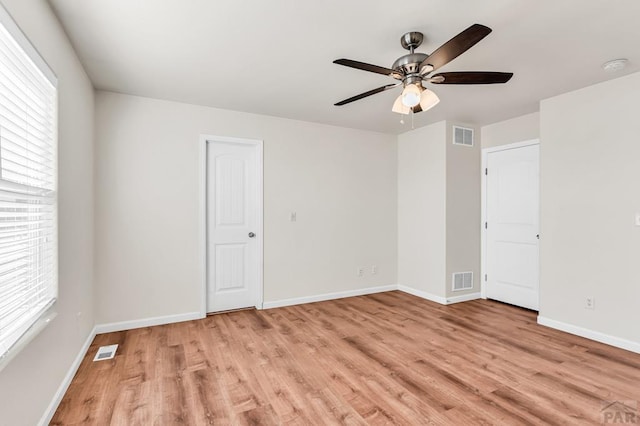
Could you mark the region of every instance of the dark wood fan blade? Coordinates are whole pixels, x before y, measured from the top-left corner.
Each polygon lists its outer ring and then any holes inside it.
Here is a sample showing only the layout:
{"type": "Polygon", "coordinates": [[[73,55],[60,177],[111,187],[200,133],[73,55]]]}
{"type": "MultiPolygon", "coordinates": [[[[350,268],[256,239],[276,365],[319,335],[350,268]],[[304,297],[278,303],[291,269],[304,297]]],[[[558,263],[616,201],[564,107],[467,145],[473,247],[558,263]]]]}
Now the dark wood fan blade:
{"type": "Polygon", "coordinates": [[[508,82],[512,77],[514,73],[494,72],[468,71],[461,72],[446,72],[437,74],[431,77],[432,81],[431,82],[435,84],[466,84],[470,85],[477,84],[499,84],[508,82]]]}
{"type": "Polygon", "coordinates": [[[484,25],[474,24],[460,33],[444,44],[435,51],[426,59],[422,63],[420,68],[430,64],[435,70],[448,63],[472,47],[489,34],[492,30],[484,25]]]}
{"type": "Polygon", "coordinates": [[[358,69],[389,76],[397,72],[391,69],[370,64],[352,60],[346,59],[338,59],[333,61],[333,63],[358,69]]]}
{"type": "Polygon", "coordinates": [[[344,100],[334,104],[336,106],[340,106],[356,101],[375,94],[388,90],[395,87],[399,85],[399,84],[391,84],[380,87],[360,94],[344,100]]]}
{"type": "Polygon", "coordinates": [[[417,105],[412,108],[414,114],[417,113],[421,112],[423,111],[420,104],[417,105]]]}

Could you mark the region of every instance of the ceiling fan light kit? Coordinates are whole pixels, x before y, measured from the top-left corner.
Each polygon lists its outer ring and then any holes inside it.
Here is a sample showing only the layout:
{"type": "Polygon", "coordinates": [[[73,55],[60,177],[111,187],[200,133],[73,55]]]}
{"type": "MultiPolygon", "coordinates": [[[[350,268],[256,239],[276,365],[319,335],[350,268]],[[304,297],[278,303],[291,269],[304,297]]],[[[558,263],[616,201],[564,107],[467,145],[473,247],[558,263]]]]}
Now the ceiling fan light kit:
{"type": "Polygon", "coordinates": [[[396,98],[396,99],[392,107],[392,112],[402,114],[408,114],[413,110],[409,107],[404,105],[402,101],[402,97],[401,95],[396,98]]]}
{"type": "Polygon", "coordinates": [[[423,82],[434,84],[451,84],[466,85],[507,83],[511,78],[513,73],[474,71],[452,72],[439,73],[429,76],[432,72],[445,65],[472,47],[490,33],[492,29],[476,23],[460,33],[437,49],[430,55],[414,51],[420,46],[425,37],[419,32],[409,32],[404,34],[400,40],[402,47],[409,50],[408,54],[402,56],[395,61],[391,68],[387,68],[347,59],[336,59],[334,63],[391,77],[400,82],[393,84],[389,84],[349,98],[334,104],[340,106],[403,85],[403,91],[393,104],[392,111],[403,114],[416,113],[427,110],[438,104],[440,100],[434,92],[425,88],[423,82]]]}
{"type": "Polygon", "coordinates": [[[420,89],[419,102],[413,105],[407,104],[404,100],[404,91],[395,101],[392,108],[392,112],[403,114],[415,113],[425,111],[430,109],[437,105],[440,101],[439,97],[432,91],[425,88],[420,85],[411,85],[412,86],[420,89]]]}
{"type": "Polygon", "coordinates": [[[407,84],[404,88],[401,95],[403,105],[410,108],[414,107],[420,103],[421,95],[421,91],[417,84],[407,84]]]}
{"type": "Polygon", "coordinates": [[[421,97],[420,106],[422,111],[425,111],[437,105],[440,101],[439,97],[432,91],[425,89],[422,93],[421,97]]]}

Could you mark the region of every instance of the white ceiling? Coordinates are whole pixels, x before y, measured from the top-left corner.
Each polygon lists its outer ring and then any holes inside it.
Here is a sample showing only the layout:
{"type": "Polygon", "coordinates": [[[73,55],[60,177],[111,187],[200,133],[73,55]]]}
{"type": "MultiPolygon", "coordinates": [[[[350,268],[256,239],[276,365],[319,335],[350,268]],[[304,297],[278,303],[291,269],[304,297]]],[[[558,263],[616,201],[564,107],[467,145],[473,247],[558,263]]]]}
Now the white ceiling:
{"type": "Polygon", "coordinates": [[[62,22],[96,88],[118,92],[288,118],[398,134],[411,129],[411,119],[400,125],[400,116],[390,111],[399,88],[340,107],[332,106],[340,100],[395,81],[389,77],[332,64],[333,59],[346,58],[388,67],[405,52],[398,41],[403,33],[413,30],[424,32],[426,40],[417,51],[429,53],[474,22],[492,27],[493,33],[440,71],[473,70],[515,72],[514,78],[505,85],[473,86],[431,85],[442,101],[434,109],[415,115],[415,128],[445,119],[483,125],[535,111],[541,99],[640,70],[640,0],[485,0],[424,0],[405,3],[375,0],[107,0],[49,0],[62,22]],[[602,63],[622,56],[631,60],[626,70],[613,75],[603,72],[602,63]]]}

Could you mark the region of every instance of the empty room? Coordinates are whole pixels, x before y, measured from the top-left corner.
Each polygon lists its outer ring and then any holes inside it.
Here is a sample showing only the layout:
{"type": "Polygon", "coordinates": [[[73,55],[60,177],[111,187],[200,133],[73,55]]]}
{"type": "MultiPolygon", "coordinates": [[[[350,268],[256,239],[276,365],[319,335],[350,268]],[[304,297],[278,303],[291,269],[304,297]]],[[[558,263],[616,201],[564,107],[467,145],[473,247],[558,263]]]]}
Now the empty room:
{"type": "Polygon", "coordinates": [[[640,424],[640,193],[634,185],[640,181],[640,25],[638,0],[537,2],[522,0],[429,0],[408,4],[359,0],[345,2],[193,0],[0,0],[0,426],[67,425],[322,425],[326,424],[455,425],[640,424]]]}

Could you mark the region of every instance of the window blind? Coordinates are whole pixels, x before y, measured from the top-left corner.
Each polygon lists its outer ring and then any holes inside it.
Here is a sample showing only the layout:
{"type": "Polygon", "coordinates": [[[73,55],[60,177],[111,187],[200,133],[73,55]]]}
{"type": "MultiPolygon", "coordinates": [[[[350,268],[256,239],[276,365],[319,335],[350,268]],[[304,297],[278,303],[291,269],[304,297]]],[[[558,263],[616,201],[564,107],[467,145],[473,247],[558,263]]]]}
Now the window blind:
{"type": "Polygon", "coordinates": [[[57,94],[55,78],[44,62],[0,5],[0,356],[2,358],[57,299],[57,94]]]}

